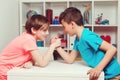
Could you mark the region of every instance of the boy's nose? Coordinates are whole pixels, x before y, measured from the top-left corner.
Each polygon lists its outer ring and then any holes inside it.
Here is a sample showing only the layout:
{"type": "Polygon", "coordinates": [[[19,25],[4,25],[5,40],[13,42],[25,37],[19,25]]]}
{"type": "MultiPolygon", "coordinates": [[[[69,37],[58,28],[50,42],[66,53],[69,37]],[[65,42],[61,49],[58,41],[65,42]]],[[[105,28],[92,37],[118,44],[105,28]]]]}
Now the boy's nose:
{"type": "Polygon", "coordinates": [[[47,29],[46,34],[49,34],[49,31],[47,29]]]}

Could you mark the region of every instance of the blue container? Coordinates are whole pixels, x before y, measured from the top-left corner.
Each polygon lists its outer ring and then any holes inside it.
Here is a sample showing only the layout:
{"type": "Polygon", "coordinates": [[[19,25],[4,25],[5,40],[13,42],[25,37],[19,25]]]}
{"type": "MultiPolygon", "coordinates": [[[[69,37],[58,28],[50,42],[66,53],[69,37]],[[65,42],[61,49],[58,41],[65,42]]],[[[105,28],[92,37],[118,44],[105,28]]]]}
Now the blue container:
{"type": "Polygon", "coordinates": [[[59,20],[58,16],[55,16],[55,19],[53,20],[53,24],[59,24],[59,20]]]}
{"type": "Polygon", "coordinates": [[[43,47],[43,41],[37,41],[37,46],[39,47],[43,47]]]}

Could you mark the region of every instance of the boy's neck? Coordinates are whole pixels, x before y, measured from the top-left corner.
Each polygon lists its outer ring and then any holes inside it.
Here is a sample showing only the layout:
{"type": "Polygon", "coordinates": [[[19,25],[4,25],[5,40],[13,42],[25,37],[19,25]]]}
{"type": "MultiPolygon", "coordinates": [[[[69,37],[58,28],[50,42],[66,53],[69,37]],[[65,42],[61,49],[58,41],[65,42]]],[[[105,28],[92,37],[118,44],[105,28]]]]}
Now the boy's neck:
{"type": "Polygon", "coordinates": [[[80,41],[80,38],[84,28],[83,26],[78,26],[76,30],[76,35],[80,41]]]}

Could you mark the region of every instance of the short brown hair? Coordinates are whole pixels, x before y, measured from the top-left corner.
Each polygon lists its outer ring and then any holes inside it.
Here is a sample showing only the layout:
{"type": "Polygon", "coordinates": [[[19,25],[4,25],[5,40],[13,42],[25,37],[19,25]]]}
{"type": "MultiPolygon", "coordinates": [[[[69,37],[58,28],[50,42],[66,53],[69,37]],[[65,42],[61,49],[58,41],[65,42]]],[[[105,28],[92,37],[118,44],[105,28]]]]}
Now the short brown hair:
{"type": "Polygon", "coordinates": [[[42,30],[47,30],[49,26],[49,22],[47,18],[45,16],[41,15],[37,14],[39,15],[34,15],[29,19],[27,21],[25,27],[26,31],[31,34],[32,33],[31,30],[32,26],[35,30],[41,29],[42,30]],[[48,26],[43,26],[44,24],[48,24],[48,26]]]}
{"type": "Polygon", "coordinates": [[[83,24],[83,17],[81,13],[81,11],[74,7],[70,7],[66,9],[65,8],[64,12],[61,13],[59,19],[60,24],[62,20],[63,20],[69,24],[71,21],[74,21],[77,25],[82,26],[83,24]]]}

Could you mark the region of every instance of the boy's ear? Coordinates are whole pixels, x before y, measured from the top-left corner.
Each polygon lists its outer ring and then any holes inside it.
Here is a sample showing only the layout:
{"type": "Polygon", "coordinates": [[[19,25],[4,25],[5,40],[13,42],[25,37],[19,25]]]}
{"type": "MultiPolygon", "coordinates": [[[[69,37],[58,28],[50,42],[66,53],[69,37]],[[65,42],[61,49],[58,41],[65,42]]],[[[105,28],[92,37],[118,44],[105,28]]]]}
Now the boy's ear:
{"type": "Polygon", "coordinates": [[[36,34],[36,30],[32,27],[31,30],[32,34],[36,34]]]}
{"type": "Polygon", "coordinates": [[[75,24],[75,22],[71,21],[71,23],[70,23],[72,27],[72,30],[74,28],[75,24]]]}
{"type": "Polygon", "coordinates": [[[71,21],[71,25],[74,26],[75,24],[75,22],[73,21],[71,21]]]}

